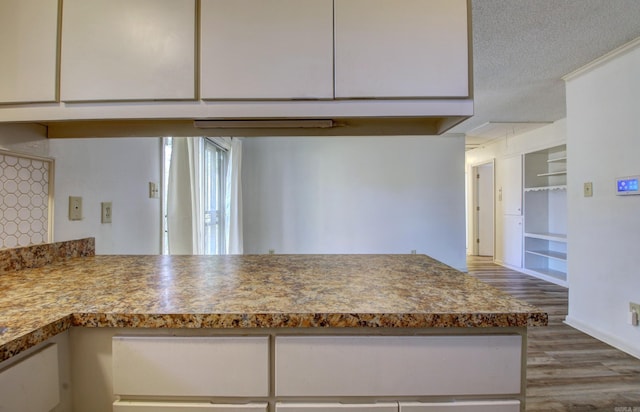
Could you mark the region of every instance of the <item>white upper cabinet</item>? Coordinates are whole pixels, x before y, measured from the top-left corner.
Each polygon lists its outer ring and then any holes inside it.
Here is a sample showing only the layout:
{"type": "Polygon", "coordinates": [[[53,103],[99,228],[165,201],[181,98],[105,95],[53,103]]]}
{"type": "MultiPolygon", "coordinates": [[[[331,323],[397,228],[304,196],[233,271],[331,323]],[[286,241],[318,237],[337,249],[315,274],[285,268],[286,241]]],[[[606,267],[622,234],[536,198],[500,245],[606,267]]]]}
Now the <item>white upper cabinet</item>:
{"type": "Polygon", "coordinates": [[[469,96],[469,68],[467,0],[335,0],[335,98],[342,98],[464,97],[469,96]]]}
{"type": "Polygon", "coordinates": [[[204,99],[333,99],[333,0],[202,0],[201,20],[201,95],[204,99]]]}
{"type": "Polygon", "coordinates": [[[0,5],[0,90],[0,103],[52,102],[56,100],[56,86],[58,22],[58,0],[1,0],[0,5]]]}
{"type": "Polygon", "coordinates": [[[148,100],[195,99],[195,0],[64,0],[63,7],[61,66],[61,101],[138,100],[148,100]]]}

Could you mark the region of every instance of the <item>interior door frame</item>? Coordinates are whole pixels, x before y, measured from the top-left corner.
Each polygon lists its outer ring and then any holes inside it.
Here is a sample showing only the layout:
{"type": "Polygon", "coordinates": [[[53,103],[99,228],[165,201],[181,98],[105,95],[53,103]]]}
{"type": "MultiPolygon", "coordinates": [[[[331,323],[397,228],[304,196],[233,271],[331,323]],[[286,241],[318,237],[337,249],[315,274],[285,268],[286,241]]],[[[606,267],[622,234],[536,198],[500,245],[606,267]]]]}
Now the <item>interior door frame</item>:
{"type": "Polygon", "coordinates": [[[471,216],[470,229],[472,236],[471,254],[475,256],[479,256],[479,245],[477,241],[479,237],[479,220],[478,216],[479,196],[479,186],[477,176],[480,167],[491,164],[492,197],[493,198],[491,215],[492,217],[493,246],[492,251],[495,258],[496,244],[496,198],[495,194],[496,186],[495,158],[488,161],[484,161],[477,163],[471,165],[471,176],[472,198],[471,205],[472,209],[468,216],[471,216]]]}

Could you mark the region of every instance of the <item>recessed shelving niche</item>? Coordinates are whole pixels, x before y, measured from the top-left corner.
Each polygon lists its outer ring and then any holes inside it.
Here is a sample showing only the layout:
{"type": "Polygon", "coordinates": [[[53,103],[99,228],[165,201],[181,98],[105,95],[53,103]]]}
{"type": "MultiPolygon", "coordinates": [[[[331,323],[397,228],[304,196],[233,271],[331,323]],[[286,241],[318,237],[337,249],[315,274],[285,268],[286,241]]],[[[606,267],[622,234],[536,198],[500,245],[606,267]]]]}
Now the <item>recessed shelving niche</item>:
{"type": "Polygon", "coordinates": [[[568,286],[567,271],[567,158],[566,145],[563,145],[525,154],[524,159],[524,222],[525,226],[524,235],[524,269],[527,273],[563,286],[568,286]]]}

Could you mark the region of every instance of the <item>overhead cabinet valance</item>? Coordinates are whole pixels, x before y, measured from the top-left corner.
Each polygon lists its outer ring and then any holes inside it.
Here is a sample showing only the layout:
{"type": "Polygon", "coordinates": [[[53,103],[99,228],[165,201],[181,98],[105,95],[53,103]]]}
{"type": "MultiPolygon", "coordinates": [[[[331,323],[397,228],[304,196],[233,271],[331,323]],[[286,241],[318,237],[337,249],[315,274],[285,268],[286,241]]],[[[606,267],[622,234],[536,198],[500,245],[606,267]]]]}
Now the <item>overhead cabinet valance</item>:
{"type": "Polygon", "coordinates": [[[469,47],[468,0],[199,0],[5,0],[0,5],[0,42],[8,58],[0,62],[0,121],[42,121],[53,120],[187,118],[235,118],[442,117],[441,129],[472,115],[469,47]],[[381,100],[373,110],[361,103],[381,100]],[[391,107],[404,100],[410,110],[391,107]],[[41,102],[54,103],[43,107],[30,104],[41,102]],[[29,14],[29,22],[19,17],[29,14]]]}

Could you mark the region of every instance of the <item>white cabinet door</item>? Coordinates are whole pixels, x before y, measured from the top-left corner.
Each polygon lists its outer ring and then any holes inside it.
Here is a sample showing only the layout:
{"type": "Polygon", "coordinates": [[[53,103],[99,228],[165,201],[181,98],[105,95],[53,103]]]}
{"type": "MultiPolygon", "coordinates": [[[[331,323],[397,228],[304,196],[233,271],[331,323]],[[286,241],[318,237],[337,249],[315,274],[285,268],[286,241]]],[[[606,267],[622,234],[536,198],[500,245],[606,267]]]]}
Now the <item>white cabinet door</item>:
{"type": "Polygon", "coordinates": [[[154,412],[158,411],[163,412],[267,412],[267,403],[233,404],[214,404],[210,402],[158,402],[136,401],[124,401],[120,400],[113,403],[113,412],[154,412]]]}
{"type": "Polygon", "coordinates": [[[201,98],[209,99],[333,99],[333,0],[202,0],[201,25],[201,98]]]}
{"type": "Polygon", "coordinates": [[[335,98],[385,97],[467,97],[469,93],[468,22],[467,0],[335,0],[335,98]]]}
{"type": "Polygon", "coordinates": [[[40,412],[52,410],[60,401],[60,395],[58,357],[58,347],[55,343],[3,370],[0,370],[0,411],[40,412]]]}
{"type": "Polygon", "coordinates": [[[499,209],[503,214],[514,215],[522,215],[522,156],[518,155],[497,160],[497,174],[496,178],[498,182],[497,188],[499,209]]]}
{"type": "Polygon", "coordinates": [[[254,397],[267,396],[269,392],[269,346],[268,337],[199,337],[115,336],[113,340],[113,390],[116,395],[137,396],[203,396],[254,397]]]}
{"type": "Polygon", "coordinates": [[[275,412],[398,412],[398,404],[395,402],[387,402],[363,404],[349,404],[324,402],[312,403],[295,403],[277,402],[276,405],[275,412]]]}
{"type": "Polygon", "coordinates": [[[502,245],[503,251],[503,255],[502,259],[504,264],[517,268],[522,268],[523,238],[523,220],[522,216],[508,215],[503,215],[502,245]]]}
{"type": "Polygon", "coordinates": [[[41,102],[52,102],[56,100],[58,7],[58,0],[1,0],[0,5],[0,50],[2,55],[0,59],[0,103],[41,102]]]}
{"type": "Polygon", "coordinates": [[[399,408],[399,412],[520,412],[520,402],[517,400],[503,400],[501,401],[462,401],[448,402],[432,403],[410,402],[400,402],[399,408]]]}
{"type": "Polygon", "coordinates": [[[352,336],[288,337],[284,336],[276,337],[275,360],[275,395],[280,396],[430,396],[489,394],[519,394],[521,389],[521,337],[517,335],[474,336],[403,336],[386,337],[374,336],[358,337],[352,336]]]}
{"type": "Polygon", "coordinates": [[[61,62],[61,100],[67,101],[182,99],[193,99],[195,95],[195,0],[63,0],[63,15],[61,62]]]}

